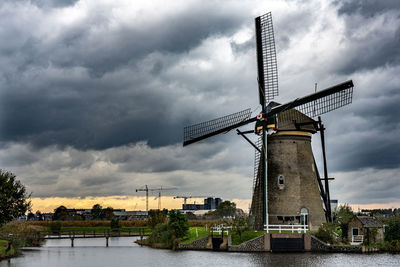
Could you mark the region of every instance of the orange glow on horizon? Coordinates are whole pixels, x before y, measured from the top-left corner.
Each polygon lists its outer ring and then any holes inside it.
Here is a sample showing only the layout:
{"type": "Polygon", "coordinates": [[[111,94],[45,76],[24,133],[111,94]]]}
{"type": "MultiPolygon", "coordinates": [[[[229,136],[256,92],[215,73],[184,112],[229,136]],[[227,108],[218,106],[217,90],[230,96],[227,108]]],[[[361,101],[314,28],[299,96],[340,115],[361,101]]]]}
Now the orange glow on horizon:
{"type": "MultiPolygon", "coordinates": [[[[96,204],[100,204],[103,208],[110,207],[117,209],[136,210],[146,210],[146,198],[143,196],[113,196],[97,197],[89,196],[84,198],[75,197],[75,198],[60,197],[38,198],[31,198],[33,212],[39,211],[44,212],[53,212],[58,207],[62,205],[68,208],[85,209],[91,209],[96,204]]],[[[162,196],[161,203],[161,208],[174,209],[182,209],[183,199],[175,199],[171,196],[162,196]]],[[[237,207],[242,209],[247,212],[251,201],[250,199],[232,199],[232,201],[237,204],[237,207]]],[[[149,196],[149,209],[158,209],[158,197],[157,199],[153,196],[149,196]]],[[[192,203],[203,204],[203,198],[187,199],[187,204],[192,203]]]]}
{"type": "MultiPolygon", "coordinates": [[[[100,204],[103,208],[110,207],[117,209],[136,210],[146,210],[146,198],[143,196],[108,196],[100,197],[88,196],[83,198],[76,197],[72,198],[63,197],[35,198],[31,198],[33,212],[39,211],[44,212],[53,212],[58,207],[62,205],[68,208],[85,209],[91,209],[96,204],[100,204]]],[[[353,204],[347,204],[355,211],[363,209],[377,209],[400,208],[400,202],[392,202],[390,203],[353,204]]],[[[182,209],[183,199],[175,199],[171,196],[162,196],[161,203],[161,208],[174,209],[182,209]]],[[[242,209],[246,212],[248,212],[251,203],[251,199],[227,199],[236,203],[237,207],[242,209]]],[[[149,209],[158,209],[158,199],[153,196],[149,196],[149,209]]],[[[198,198],[194,199],[188,199],[186,203],[194,203],[203,204],[203,198],[198,198]]],[[[339,203],[339,205],[343,205],[343,203],[339,203]]]]}

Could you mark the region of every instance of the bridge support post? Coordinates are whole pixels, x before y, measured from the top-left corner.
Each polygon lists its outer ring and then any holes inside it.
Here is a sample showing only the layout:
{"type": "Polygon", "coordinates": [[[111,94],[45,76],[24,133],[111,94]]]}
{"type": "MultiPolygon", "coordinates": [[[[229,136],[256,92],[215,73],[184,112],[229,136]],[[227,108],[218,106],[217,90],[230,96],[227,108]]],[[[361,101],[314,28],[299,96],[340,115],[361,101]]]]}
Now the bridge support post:
{"type": "Polygon", "coordinates": [[[141,239],[140,245],[143,246],[143,241],[144,229],[140,228],[139,230],[140,234],[140,241],[141,239]]]}

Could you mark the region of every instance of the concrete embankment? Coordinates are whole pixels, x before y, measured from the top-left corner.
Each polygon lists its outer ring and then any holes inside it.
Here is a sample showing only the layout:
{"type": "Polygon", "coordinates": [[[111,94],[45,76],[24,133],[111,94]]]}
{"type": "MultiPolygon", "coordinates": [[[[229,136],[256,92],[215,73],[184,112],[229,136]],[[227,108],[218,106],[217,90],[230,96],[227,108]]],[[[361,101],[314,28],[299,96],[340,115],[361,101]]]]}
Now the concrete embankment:
{"type": "Polygon", "coordinates": [[[231,240],[230,236],[208,236],[187,244],[180,244],[178,249],[185,250],[215,250],[237,252],[317,252],[331,252],[358,253],[367,252],[360,246],[333,246],[325,243],[310,234],[265,234],[238,245],[231,245],[231,240]]]}

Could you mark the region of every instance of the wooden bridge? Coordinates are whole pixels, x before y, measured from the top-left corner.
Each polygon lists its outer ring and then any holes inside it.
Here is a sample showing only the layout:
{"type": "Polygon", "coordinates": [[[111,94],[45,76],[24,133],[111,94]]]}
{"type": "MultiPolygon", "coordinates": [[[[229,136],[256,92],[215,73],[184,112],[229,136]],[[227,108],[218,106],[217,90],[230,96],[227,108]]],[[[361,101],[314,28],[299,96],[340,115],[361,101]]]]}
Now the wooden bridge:
{"type": "Polygon", "coordinates": [[[35,236],[30,238],[40,241],[40,240],[59,239],[71,239],[71,247],[74,247],[74,240],[77,238],[105,238],[106,242],[106,247],[108,247],[108,242],[110,237],[125,237],[140,236],[141,241],[144,236],[148,236],[151,232],[151,229],[145,228],[123,229],[113,229],[105,228],[103,229],[84,230],[76,231],[69,230],[55,231],[43,231],[37,232],[35,236]]]}

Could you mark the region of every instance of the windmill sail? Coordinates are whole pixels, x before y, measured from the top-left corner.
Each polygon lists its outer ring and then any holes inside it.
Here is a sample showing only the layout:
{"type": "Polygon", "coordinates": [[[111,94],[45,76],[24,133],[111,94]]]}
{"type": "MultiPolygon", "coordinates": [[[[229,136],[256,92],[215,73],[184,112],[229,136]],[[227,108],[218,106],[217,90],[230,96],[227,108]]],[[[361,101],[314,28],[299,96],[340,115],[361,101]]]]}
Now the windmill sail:
{"type": "Polygon", "coordinates": [[[263,229],[264,225],[263,220],[263,189],[264,185],[263,172],[264,163],[263,165],[262,163],[264,159],[263,154],[258,151],[262,151],[262,137],[259,137],[256,143],[256,145],[260,150],[255,149],[254,169],[253,188],[253,193],[250,212],[254,219],[254,225],[255,229],[263,229]]]}
{"type": "Polygon", "coordinates": [[[320,115],[339,108],[346,105],[350,104],[352,101],[353,89],[354,85],[351,79],[345,82],[326,89],[318,92],[295,100],[285,104],[273,107],[271,111],[267,114],[270,116],[277,114],[283,111],[295,108],[304,114],[311,117],[320,115]]]}
{"type": "Polygon", "coordinates": [[[255,120],[249,119],[251,114],[251,109],[247,109],[242,111],[231,114],[223,117],[193,125],[184,127],[184,141],[183,145],[185,146],[190,144],[207,138],[236,128],[251,122],[255,120]]]}
{"type": "Polygon", "coordinates": [[[277,64],[275,44],[273,27],[271,11],[255,19],[256,35],[257,56],[258,74],[259,93],[260,103],[264,109],[266,103],[270,101],[276,96],[278,96],[278,79],[277,64]]]}

